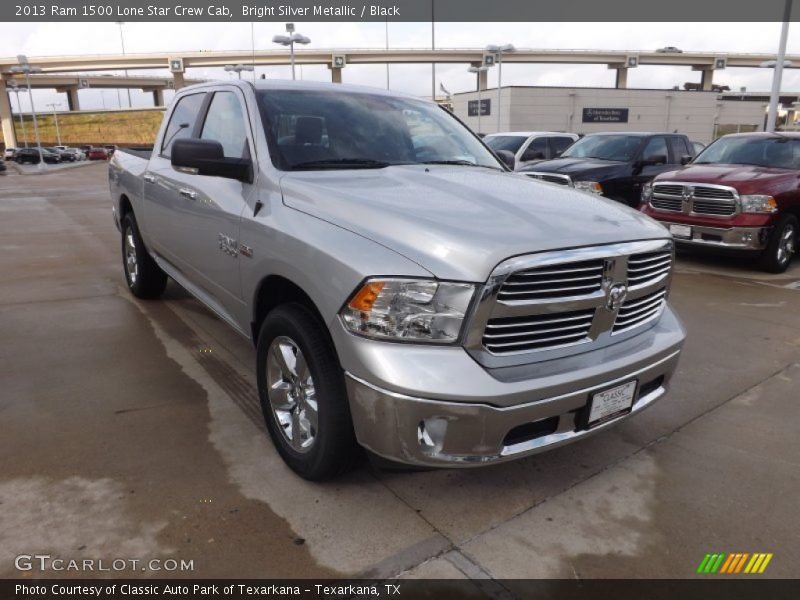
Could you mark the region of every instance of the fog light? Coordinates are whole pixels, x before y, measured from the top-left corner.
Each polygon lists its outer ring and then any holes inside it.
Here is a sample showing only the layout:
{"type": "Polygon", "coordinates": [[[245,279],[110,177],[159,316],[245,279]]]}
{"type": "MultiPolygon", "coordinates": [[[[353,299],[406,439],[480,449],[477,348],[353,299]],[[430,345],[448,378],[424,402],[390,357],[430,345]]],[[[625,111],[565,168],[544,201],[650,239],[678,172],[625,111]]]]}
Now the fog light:
{"type": "Polygon", "coordinates": [[[743,233],[741,237],[742,241],[748,243],[753,241],[753,234],[748,232],[749,233],[743,233]]]}
{"type": "Polygon", "coordinates": [[[421,421],[418,426],[418,443],[425,449],[432,452],[439,453],[442,449],[447,427],[447,420],[442,418],[432,418],[421,421]]]}

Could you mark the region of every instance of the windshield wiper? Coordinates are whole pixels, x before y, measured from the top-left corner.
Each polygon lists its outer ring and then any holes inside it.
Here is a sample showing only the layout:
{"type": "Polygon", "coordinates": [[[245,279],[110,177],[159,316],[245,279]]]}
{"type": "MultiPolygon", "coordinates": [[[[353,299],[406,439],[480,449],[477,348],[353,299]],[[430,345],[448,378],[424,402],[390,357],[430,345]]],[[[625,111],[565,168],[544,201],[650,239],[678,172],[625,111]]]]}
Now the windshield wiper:
{"type": "Polygon", "coordinates": [[[485,165],[478,164],[468,160],[460,159],[455,159],[453,160],[438,160],[422,161],[416,164],[450,165],[458,165],[469,166],[492,169],[493,170],[502,170],[498,168],[485,165]]]}
{"type": "Polygon", "coordinates": [[[384,168],[392,164],[387,162],[364,158],[341,158],[339,159],[332,159],[309,161],[293,164],[290,168],[294,170],[331,169],[348,169],[371,168],[384,168]]]}

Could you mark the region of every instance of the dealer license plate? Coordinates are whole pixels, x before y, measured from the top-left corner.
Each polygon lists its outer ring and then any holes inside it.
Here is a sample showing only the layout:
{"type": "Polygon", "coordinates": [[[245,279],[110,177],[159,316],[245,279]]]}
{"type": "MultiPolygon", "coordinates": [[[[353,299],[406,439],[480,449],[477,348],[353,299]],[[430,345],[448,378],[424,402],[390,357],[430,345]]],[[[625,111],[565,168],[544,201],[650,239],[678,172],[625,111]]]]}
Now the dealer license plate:
{"type": "Polygon", "coordinates": [[[692,227],[687,225],[671,224],[670,223],[669,228],[670,233],[675,237],[679,238],[690,239],[692,238],[692,227]]]}
{"type": "Polygon", "coordinates": [[[590,427],[598,425],[630,411],[633,403],[637,386],[637,381],[635,380],[620,385],[610,389],[595,393],[592,397],[588,423],[590,427]]]}

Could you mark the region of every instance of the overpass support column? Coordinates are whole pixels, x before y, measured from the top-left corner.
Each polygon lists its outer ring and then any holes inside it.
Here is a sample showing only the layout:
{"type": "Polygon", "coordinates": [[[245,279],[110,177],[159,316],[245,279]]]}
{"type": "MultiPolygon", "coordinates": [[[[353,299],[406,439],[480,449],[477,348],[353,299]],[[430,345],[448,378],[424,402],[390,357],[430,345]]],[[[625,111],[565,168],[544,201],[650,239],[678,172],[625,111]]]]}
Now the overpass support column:
{"type": "MultiPolygon", "coordinates": [[[[484,91],[488,89],[488,70],[487,70],[476,73],[477,81],[476,85],[477,90],[484,91]]],[[[471,63],[471,66],[478,67],[483,66],[483,63],[471,63]]]]}
{"type": "Polygon", "coordinates": [[[331,83],[342,83],[342,67],[335,67],[331,65],[327,65],[331,72],[331,83]]]}
{"type": "Polygon", "coordinates": [[[712,88],[714,69],[705,69],[701,71],[701,91],[711,91],[712,88]]]}
{"type": "Polygon", "coordinates": [[[628,70],[627,68],[617,68],[616,71],[615,87],[618,89],[623,89],[627,88],[628,70]]]}
{"type": "Polygon", "coordinates": [[[186,86],[183,72],[173,72],[174,84],[174,89],[177,91],[186,86]]]}
{"type": "Polygon", "coordinates": [[[154,106],[159,107],[165,106],[164,96],[164,92],[163,88],[157,88],[152,90],[153,99],[154,103],[154,106]]]}
{"type": "Polygon", "coordinates": [[[0,124],[2,127],[2,131],[5,147],[17,148],[17,143],[10,100],[7,89],[5,79],[0,78],[0,124]]]}
{"type": "Polygon", "coordinates": [[[78,87],[69,87],[66,91],[67,95],[68,105],[70,111],[80,111],[80,105],[78,93],[78,87]]]}

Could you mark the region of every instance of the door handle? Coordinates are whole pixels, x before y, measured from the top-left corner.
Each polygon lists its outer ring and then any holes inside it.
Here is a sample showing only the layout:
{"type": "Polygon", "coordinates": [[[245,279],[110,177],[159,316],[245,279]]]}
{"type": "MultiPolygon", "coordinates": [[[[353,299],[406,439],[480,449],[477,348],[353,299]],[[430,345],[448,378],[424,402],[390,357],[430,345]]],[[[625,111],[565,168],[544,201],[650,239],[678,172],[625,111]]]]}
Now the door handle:
{"type": "Polygon", "coordinates": [[[146,174],[143,176],[143,180],[148,183],[154,183],[156,182],[156,178],[154,175],[146,174]]]}
{"type": "Polygon", "coordinates": [[[192,200],[195,200],[197,196],[196,192],[190,189],[186,188],[182,188],[178,190],[180,194],[181,195],[192,200]]]}

